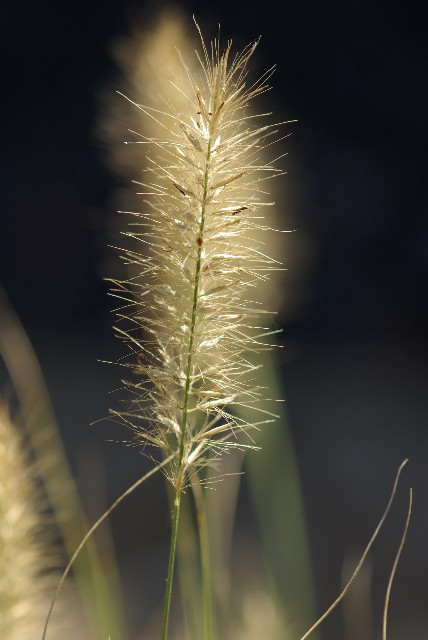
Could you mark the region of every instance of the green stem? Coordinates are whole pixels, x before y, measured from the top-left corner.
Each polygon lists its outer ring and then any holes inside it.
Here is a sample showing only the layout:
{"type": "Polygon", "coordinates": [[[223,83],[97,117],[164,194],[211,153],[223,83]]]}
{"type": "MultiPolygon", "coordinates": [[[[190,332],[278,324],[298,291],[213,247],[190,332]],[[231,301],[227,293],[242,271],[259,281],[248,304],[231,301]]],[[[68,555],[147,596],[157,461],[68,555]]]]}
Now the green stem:
{"type": "Polygon", "coordinates": [[[164,607],[163,617],[162,640],[166,640],[167,638],[172,589],[173,576],[177,538],[180,510],[181,490],[176,493],[174,501],[173,521],[172,528],[168,567],[167,582],[166,587],[164,607]]]}
{"type": "Polygon", "coordinates": [[[195,482],[192,483],[193,493],[195,502],[199,541],[201,569],[202,575],[203,611],[204,629],[204,640],[213,640],[214,635],[213,630],[213,612],[212,589],[211,558],[206,507],[204,497],[196,474],[195,482]]]}
{"type": "Polygon", "coordinates": [[[175,486],[176,492],[174,503],[173,520],[169,555],[167,581],[165,595],[162,632],[162,640],[167,640],[169,618],[175,557],[180,509],[180,499],[185,480],[186,465],[183,461],[187,428],[187,418],[188,414],[192,364],[193,347],[195,334],[198,300],[198,296],[202,257],[203,233],[204,229],[209,177],[209,162],[211,154],[211,136],[208,142],[204,178],[204,188],[201,206],[201,217],[197,242],[197,253],[193,294],[193,299],[187,359],[186,375],[184,393],[183,410],[177,466],[177,474],[175,486]]]}
{"type": "MultiPolygon", "coordinates": [[[[203,609],[201,599],[196,596],[201,592],[200,579],[199,547],[195,522],[193,516],[193,511],[189,493],[182,494],[180,510],[180,534],[177,540],[177,547],[176,551],[178,564],[178,576],[182,607],[186,632],[183,637],[189,640],[200,640],[203,636],[203,617],[201,613],[203,609]]],[[[169,485],[170,494],[171,514],[173,509],[173,502],[176,493],[169,485]]]]}

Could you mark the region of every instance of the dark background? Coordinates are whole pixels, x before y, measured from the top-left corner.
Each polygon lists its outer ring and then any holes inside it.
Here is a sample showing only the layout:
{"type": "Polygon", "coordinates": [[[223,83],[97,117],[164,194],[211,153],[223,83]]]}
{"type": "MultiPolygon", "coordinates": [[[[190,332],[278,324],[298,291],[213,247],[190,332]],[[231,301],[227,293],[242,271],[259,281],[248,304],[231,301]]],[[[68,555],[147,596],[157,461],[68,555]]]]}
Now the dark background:
{"type": "MultiPolygon", "coordinates": [[[[297,119],[288,142],[283,193],[293,212],[284,211],[285,228],[291,219],[296,239],[284,285],[291,304],[282,311],[284,387],[306,501],[320,611],[337,595],[343,558],[363,549],[385,504],[395,470],[403,458],[410,457],[393,515],[373,553],[375,606],[379,623],[383,595],[405,515],[407,486],[414,486],[414,516],[393,590],[389,640],[416,640],[427,635],[428,554],[427,383],[428,335],[426,165],[428,98],[423,20],[409,3],[394,7],[392,3],[318,2],[251,3],[238,0],[212,4],[182,3],[190,18],[194,12],[209,38],[219,20],[224,36],[234,35],[238,46],[262,34],[259,69],[277,63],[269,105],[281,119],[297,119]]],[[[106,414],[111,403],[106,393],[118,386],[117,369],[97,362],[116,359],[123,348],[113,339],[111,307],[103,277],[114,259],[108,248],[113,211],[111,194],[117,183],[103,162],[103,151],[94,134],[99,108],[97,95],[102,85],[114,84],[117,73],[108,53],[112,38],[127,34],[134,21],[151,13],[145,2],[86,2],[7,3],[1,21],[1,142],[0,279],[33,342],[47,380],[78,482],[87,495],[103,493],[96,466],[106,478],[108,502],[139,475],[140,459],[134,452],[102,444],[105,428],[88,425],[106,414]]],[[[157,519],[161,537],[168,538],[167,510],[157,493],[144,492],[111,521],[122,537],[128,517],[145,512],[142,523],[157,519]]],[[[324,627],[324,638],[343,638],[338,615],[324,627]]],[[[126,564],[126,550],[119,545],[119,557],[126,564]]]]}

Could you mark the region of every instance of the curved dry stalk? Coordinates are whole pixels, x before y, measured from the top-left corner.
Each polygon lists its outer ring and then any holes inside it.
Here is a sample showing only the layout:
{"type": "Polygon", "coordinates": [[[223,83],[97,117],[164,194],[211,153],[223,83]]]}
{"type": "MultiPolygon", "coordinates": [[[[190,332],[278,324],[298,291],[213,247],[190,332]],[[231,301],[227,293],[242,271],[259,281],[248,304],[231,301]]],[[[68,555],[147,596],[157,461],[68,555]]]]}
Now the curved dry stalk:
{"type": "Polygon", "coordinates": [[[412,510],[412,504],[413,500],[412,495],[412,489],[410,489],[409,498],[409,502],[407,516],[402,536],[399,547],[397,551],[389,579],[385,599],[382,630],[382,640],[386,640],[387,634],[387,624],[388,610],[391,590],[396,571],[401,554],[404,546],[408,531],[412,510]]]}
{"type": "Polygon", "coordinates": [[[320,625],[337,606],[345,596],[358,574],[382,527],[391,508],[396,492],[400,475],[401,475],[402,470],[409,460],[405,459],[401,464],[397,472],[390,497],[384,512],[369,542],[364,551],[358,564],[351,577],[338,597],[319,619],[314,624],[301,638],[300,640],[306,640],[320,625]]]}
{"type": "Polygon", "coordinates": [[[103,515],[94,523],[80,543],[76,550],[72,556],[63,573],[57,587],[48,612],[42,636],[42,640],[45,640],[48,626],[57,597],[70,570],[74,562],[88,540],[96,530],[107,518],[120,503],[146,480],[171,462],[173,455],[172,453],[170,456],[153,468],[150,471],[140,478],[116,499],[109,509],[105,511],[103,515]]]}

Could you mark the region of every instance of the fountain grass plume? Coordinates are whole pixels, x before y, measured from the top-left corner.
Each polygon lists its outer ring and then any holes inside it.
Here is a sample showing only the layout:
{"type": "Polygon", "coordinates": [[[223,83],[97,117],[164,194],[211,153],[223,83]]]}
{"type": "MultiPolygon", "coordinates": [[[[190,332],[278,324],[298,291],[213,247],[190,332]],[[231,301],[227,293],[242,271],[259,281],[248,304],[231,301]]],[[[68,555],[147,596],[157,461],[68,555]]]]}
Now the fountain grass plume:
{"type": "Polygon", "coordinates": [[[171,98],[164,110],[132,103],[161,128],[163,135],[154,137],[138,135],[136,142],[148,145],[146,180],[142,182],[145,212],[132,214],[133,218],[125,234],[133,245],[121,251],[122,258],[132,269],[129,279],[113,281],[112,293],[123,302],[117,312],[116,332],[128,345],[131,355],[121,363],[133,371],[134,379],[122,381],[133,398],[127,411],[112,411],[116,419],[133,431],[135,444],[156,461],[170,457],[172,461],[164,470],[175,491],[162,638],[167,638],[181,494],[194,480],[200,481],[200,470],[233,448],[254,448],[249,430],[274,419],[274,414],[258,406],[264,392],[257,381],[257,353],[270,348],[266,337],[276,332],[258,323],[266,312],[251,294],[279,265],[266,255],[262,240],[257,234],[268,230],[259,212],[261,207],[271,204],[264,189],[266,180],[283,173],[264,159],[264,152],[275,140],[277,124],[260,125],[247,110],[249,103],[269,88],[267,83],[273,68],[247,87],[247,65],[258,43],[253,42],[233,57],[230,40],[223,49],[219,36],[207,47],[197,25],[201,37],[202,55],[197,54],[200,70],[197,75],[181,57],[182,70],[171,83],[179,97],[177,110],[171,98]],[[239,410],[240,406],[251,407],[261,418],[249,421],[239,410]]]}
{"type": "Polygon", "coordinates": [[[149,145],[147,181],[143,183],[146,213],[135,213],[125,234],[135,244],[121,252],[122,258],[134,267],[133,276],[125,281],[115,280],[112,293],[124,302],[118,311],[117,333],[127,344],[131,352],[128,360],[121,363],[138,377],[123,382],[133,397],[128,411],[112,412],[117,419],[131,429],[142,448],[161,451],[162,457],[175,454],[167,474],[178,493],[189,484],[188,471],[206,465],[230,448],[253,446],[251,442],[243,443],[239,434],[272,419],[272,415],[264,411],[259,421],[252,423],[236,416],[232,408],[239,404],[256,408],[263,390],[253,380],[258,367],[254,354],[269,347],[265,337],[273,332],[256,321],[266,312],[251,300],[251,291],[279,265],[265,254],[262,240],[255,246],[253,231],[265,229],[258,214],[260,207],[270,204],[264,190],[264,181],[282,172],[260,159],[263,149],[274,141],[277,125],[252,126],[253,118],[246,113],[248,102],[268,89],[266,82],[272,69],[250,86],[246,87],[247,65],[257,45],[253,42],[232,59],[230,41],[222,51],[219,38],[213,41],[209,52],[201,36],[203,55],[199,59],[202,71],[200,79],[194,76],[182,59],[183,76],[174,83],[178,95],[186,97],[187,111],[164,111],[136,105],[144,113],[162,126],[165,138],[146,138],[140,134],[138,142],[149,145]],[[139,339],[142,331],[147,339],[139,339]]]}

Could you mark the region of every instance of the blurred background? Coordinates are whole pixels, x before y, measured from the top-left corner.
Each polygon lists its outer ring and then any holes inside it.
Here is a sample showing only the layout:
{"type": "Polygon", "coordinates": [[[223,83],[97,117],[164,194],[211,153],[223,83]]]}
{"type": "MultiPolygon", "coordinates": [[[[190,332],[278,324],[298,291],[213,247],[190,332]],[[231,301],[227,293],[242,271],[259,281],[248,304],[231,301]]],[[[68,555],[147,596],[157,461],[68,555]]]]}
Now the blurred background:
{"type": "MultiPolygon", "coordinates": [[[[286,128],[284,176],[277,200],[282,229],[293,229],[284,246],[284,302],[277,323],[284,328],[281,356],[282,384],[303,487],[319,613],[329,605],[339,591],[344,563],[362,552],[386,503],[396,468],[405,457],[409,459],[393,512],[371,555],[373,609],[378,630],[385,588],[405,518],[408,486],[414,487],[414,511],[408,537],[393,588],[389,640],[415,640],[427,635],[428,553],[428,429],[427,357],[428,353],[428,231],[426,169],[428,90],[426,79],[426,32],[411,5],[396,7],[378,2],[227,2],[180,2],[192,28],[193,12],[209,40],[220,21],[223,37],[233,37],[236,49],[262,34],[253,69],[254,77],[273,64],[278,65],[265,104],[278,120],[299,120],[286,128]]],[[[128,437],[106,422],[88,426],[105,417],[118,398],[107,395],[120,385],[120,370],[99,361],[115,361],[124,352],[112,329],[114,303],[102,278],[115,275],[114,238],[117,180],[105,163],[105,152],[96,133],[103,95],[120,87],[120,75],[110,53],[115,40],[130,33],[134,24],[148,24],[156,4],[130,1],[64,2],[9,2],[2,11],[0,64],[2,73],[1,129],[0,280],[27,332],[40,361],[71,462],[91,521],[146,468],[137,452],[103,441],[128,437]]],[[[169,536],[167,503],[161,478],[153,479],[111,517],[132,630],[140,628],[148,615],[150,597],[162,596],[166,545],[169,536]],[[146,574],[157,575],[157,583],[143,586],[146,574]]],[[[343,639],[343,616],[340,610],[322,627],[321,638],[343,639]]],[[[244,492],[240,518],[251,539],[253,522],[244,492]]]]}

